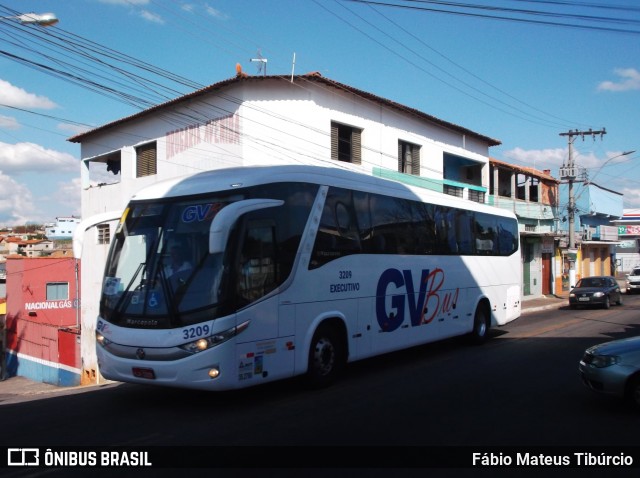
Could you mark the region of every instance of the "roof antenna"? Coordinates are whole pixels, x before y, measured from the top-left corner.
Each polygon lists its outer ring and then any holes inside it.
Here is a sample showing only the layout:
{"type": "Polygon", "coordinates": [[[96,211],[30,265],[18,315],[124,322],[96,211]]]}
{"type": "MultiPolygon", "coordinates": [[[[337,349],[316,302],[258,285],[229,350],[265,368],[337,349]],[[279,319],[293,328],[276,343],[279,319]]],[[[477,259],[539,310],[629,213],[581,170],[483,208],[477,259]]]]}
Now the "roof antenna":
{"type": "Polygon", "coordinates": [[[295,52],[293,53],[292,66],[291,79],[291,83],[293,83],[294,77],[295,64],[296,58],[296,54],[295,52]]]}
{"type": "Polygon", "coordinates": [[[257,58],[253,58],[249,60],[252,62],[257,62],[259,63],[258,68],[258,74],[263,71],[263,75],[266,76],[267,70],[267,62],[268,60],[266,58],[262,57],[260,49],[259,49],[257,54],[257,58]]]}

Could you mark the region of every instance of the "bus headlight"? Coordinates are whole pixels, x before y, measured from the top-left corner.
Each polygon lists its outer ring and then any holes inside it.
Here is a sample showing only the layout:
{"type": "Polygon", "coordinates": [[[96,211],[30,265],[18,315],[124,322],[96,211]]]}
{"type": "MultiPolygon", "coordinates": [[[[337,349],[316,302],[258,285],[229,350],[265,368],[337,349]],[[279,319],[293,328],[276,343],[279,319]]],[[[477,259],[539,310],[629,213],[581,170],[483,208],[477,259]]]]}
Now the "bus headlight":
{"type": "Polygon", "coordinates": [[[105,337],[105,336],[98,332],[96,332],[96,343],[106,348],[106,347],[112,342],[105,337]]]}
{"type": "Polygon", "coordinates": [[[208,337],[199,339],[195,341],[181,345],[180,348],[194,354],[209,349],[222,343],[236,336],[245,330],[249,325],[249,321],[248,321],[222,332],[216,333],[208,337]]]}

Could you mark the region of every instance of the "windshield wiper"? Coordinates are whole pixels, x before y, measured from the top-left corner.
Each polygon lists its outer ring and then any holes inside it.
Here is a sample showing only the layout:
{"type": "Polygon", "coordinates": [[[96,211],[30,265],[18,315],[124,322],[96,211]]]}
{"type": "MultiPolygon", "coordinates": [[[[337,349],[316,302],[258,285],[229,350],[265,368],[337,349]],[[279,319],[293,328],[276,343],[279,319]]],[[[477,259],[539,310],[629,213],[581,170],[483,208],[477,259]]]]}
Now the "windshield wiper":
{"type": "Polygon", "coordinates": [[[166,299],[167,307],[167,311],[169,316],[169,320],[172,325],[176,326],[181,324],[180,315],[178,311],[177,306],[175,299],[175,294],[174,294],[170,283],[166,276],[163,265],[164,264],[160,263],[158,269],[158,275],[160,278],[160,283],[161,287],[166,299]]]}
{"type": "MultiPolygon", "coordinates": [[[[113,313],[118,322],[122,314],[122,307],[129,304],[131,299],[128,293],[130,290],[135,280],[140,273],[143,268],[145,267],[146,263],[140,263],[138,267],[126,287],[123,291],[118,301],[113,308],[113,313]],[[123,304],[126,300],[127,304],[123,304]]],[[[139,287],[142,288],[144,285],[144,279],[141,279],[139,287]]]]}

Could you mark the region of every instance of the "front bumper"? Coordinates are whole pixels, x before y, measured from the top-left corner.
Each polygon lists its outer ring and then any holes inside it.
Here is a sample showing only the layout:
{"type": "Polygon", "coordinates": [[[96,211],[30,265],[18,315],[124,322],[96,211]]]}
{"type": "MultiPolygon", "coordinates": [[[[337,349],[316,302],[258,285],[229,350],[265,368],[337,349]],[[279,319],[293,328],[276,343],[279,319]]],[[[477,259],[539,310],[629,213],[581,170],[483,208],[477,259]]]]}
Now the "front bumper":
{"type": "Polygon", "coordinates": [[[599,368],[585,363],[584,361],[580,361],[579,366],[579,372],[582,382],[589,388],[600,393],[624,397],[625,393],[625,388],[627,380],[631,372],[624,367],[616,364],[608,367],[599,368]]]}
{"type": "Polygon", "coordinates": [[[632,282],[634,283],[627,282],[626,284],[626,288],[627,292],[630,291],[640,291],[640,283],[638,282],[632,282]]]}
{"type": "Polygon", "coordinates": [[[569,297],[569,304],[572,306],[594,306],[598,305],[601,306],[605,304],[607,296],[597,297],[590,296],[586,297],[569,297]]]}
{"type": "Polygon", "coordinates": [[[137,360],[130,358],[119,357],[98,346],[96,351],[100,373],[108,380],[151,385],[208,390],[226,390],[239,388],[237,381],[237,365],[233,362],[235,343],[231,341],[210,350],[177,360],[160,361],[148,360],[137,360]],[[213,368],[220,370],[220,376],[214,379],[209,376],[207,372],[213,368]],[[144,370],[145,374],[137,373],[144,370]]]}

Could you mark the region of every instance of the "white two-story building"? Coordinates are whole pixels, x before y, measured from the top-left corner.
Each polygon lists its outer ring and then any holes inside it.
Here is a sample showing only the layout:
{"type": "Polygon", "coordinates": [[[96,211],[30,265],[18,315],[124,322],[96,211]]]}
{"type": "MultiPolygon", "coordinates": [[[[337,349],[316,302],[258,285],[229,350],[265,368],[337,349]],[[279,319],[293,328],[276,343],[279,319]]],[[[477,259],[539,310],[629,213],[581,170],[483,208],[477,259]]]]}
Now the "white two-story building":
{"type": "Polygon", "coordinates": [[[102,274],[115,221],[105,222],[86,228],[86,222],[99,213],[108,218],[111,211],[121,212],[131,196],[143,187],[164,179],[228,167],[273,164],[310,164],[337,167],[348,167],[485,203],[489,184],[489,147],[499,145],[499,141],[400,104],[334,81],[317,74],[294,76],[237,76],[71,138],[70,142],[81,144],[82,174],[82,210],[84,238],[82,277],[82,339],[83,381],[99,380],[95,351],[94,336],[102,274]]]}

